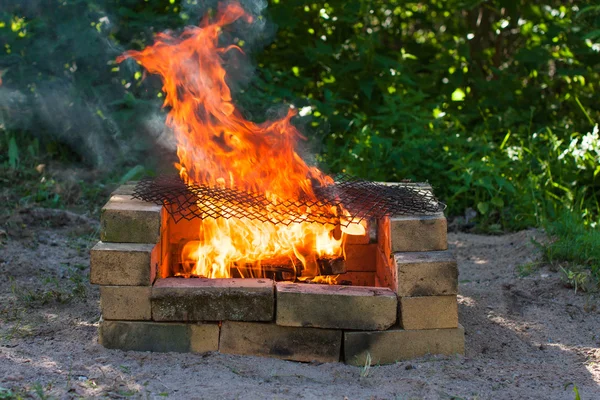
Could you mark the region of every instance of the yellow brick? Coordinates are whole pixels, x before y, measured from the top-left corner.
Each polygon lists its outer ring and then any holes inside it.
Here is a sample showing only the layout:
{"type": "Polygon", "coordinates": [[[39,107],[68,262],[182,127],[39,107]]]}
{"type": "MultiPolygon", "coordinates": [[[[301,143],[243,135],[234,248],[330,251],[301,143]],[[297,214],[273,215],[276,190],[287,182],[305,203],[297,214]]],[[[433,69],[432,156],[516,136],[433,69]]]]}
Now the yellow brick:
{"type": "Polygon", "coordinates": [[[447,250],[447,222],[445,217],[441,214],[430,216],[418,216],[396,217],[390,218],[391,252],[409,252],[438,251],[447,250]]]}
{"type": "Polygon", "coordinates": [[[332,330],[312,328],[290,327],[279,326],[272,323],[233,322],[227,321],[222,323],[219,351],[223,353],[269,357],[306,362],[314,361],[323,362],[338,362],[340,357],[342,334],[341,330],[332,330]]]}
{"type": "Polygon", "coordinates": [[[394,254],[394,261],[398,276],[398,285],[397,292],[400,297],[412,296],[426,296],[449,295],[457,294],[458,284],[458,271],[456,259],[453,253],[449,251],[437,251],[433,252],[403,252],[394,254]]]}
{"type": "Polygon", "coordinates": [[[373,330],[383,330],[388,328],[396,322],[397,316],[397,297],[392,290],[385,288],[343,286],[335,285],[322,285],[283,283],[276,283],[276,299],[277,303],[276,324],[284,326],[329,328],[338,329],[373,330]]]}
{"type": "Polygon", "coordinates": [[[102,208],[101,215],[100,239],[104,242],[131,243],[158,243],[160,238],[161,218],[161,206],[135,199],[128,195],[113,195],[106,205],[102,208]]]}
{"type": "Polygon", "coordinates": [[[273,281],[266,279],[208,279],[196,278],[190,279],[174,278],[158,279],[152,289],[152,316],[154,321],[220,321],[227,320],[250,321],[272,321],[274,313],[274,292],[273,281]]]}
{"type": "Polygon", "coordinates": [[[100,286],[100,301],[103,318],[107,320],[151,320],[151,306],[150,301],[151,287],[121,286],[100,286]]]}
{"type": "Polygon", "coordinates": [[[464,329],[461,325],[456,328],[424,330],[395,330],[364,332],[344,332],[344,357],[347,364],[359,366],[364,366],[368,355],[371,359],[371,365],[390,364],[403,360],[407,360],[430,354],[435,355],[464,355],[464,329]]]}
{"type": "Polygon", "coordinates": [[[125,243],[109,243],[99,242],[90,250],[90,280],[91,284],[110,285],[150,286],[155,278],[157,266],[157,260],[152,260],[153,252],[158,253],[157,245],[151,244],[125,243]]]}
{"type": "Polygon", "coordinates": [[[457,295],[452,295],[448,296],[400,297],[400,307],[401,323],[403,328],[408,330],[454,328],[458,327],[458,316],[457,295]]]}
{"type": "Polygon", "coordinates": [[[202,324],[166,323],[139,321],[113,321],[101,320],[99,328],[99,343],[107,348],[124,350],[162,352],[197,352],[218,351],[219,326],[215,324],[202,324]]]}
{"type": "Polygon", "coordinates": [[[217,324],[189,324],[190,336],[190,351],[196,353],[202,353],[214,351],[218,351],[219,343],[219,335],[220,329],[217,324]]]}

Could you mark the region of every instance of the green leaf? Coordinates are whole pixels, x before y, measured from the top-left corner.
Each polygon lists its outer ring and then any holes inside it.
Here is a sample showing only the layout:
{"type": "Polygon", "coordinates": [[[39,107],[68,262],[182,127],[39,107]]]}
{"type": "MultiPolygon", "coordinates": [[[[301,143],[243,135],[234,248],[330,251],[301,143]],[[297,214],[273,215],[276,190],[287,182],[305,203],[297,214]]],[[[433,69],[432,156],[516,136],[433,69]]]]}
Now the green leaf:
{"type": "Polygon", "coordinates": [[[484,215],[488,213],[489,209],[489,203],[485,202],[480,202],[477,204],[477,208],[482,215],[484,215]]]}
{"type": "MultiPolygon", "coordinates": [[[[599,37],[600,37],[600,30],[596,30],[592,31],[583,36],[583,39],[595,39],[599,37]]],[[[591,44],[590,45],[591,47],[591,44]]]]}
{"type": "Polygon", "coordinates": [[[582,17],[583,15],[590,14],[600,14],[600,6],[596,5],[592,5],[594,6],[589,6],[582,9],[577,13],[575,17],[576,19],[582,17]]]}
{"type": "Polygon", "coordinates": [[[452,94],[451,99],[452,97],[452,101],[462,101],[465,99],[466,95],[464,91],[460,88],[457,88],[452,94]]]}
{"type": "Polygon", "coordinates": [[[359,84],[361,91],[366,95],[369,100],[371,100],[372,93],[374,85],[374,81],[373,80],[369,80],[365,81],[366,80],[361,80],[359,84]]]}
{"type": "Polygon", "coordinates": [[[8,152],[9,164],[10,168],[15,169],[16,169],[19,164],[19,151],[18,146],[14,137],[9,138],[8,152]]]}
{"type": "Polygon", "coordinates": [[[504,206],[504,201],[499,197],[495,197],[491,199],[492,206],[493,205],[498,208],[503,208],[504,206]]]}

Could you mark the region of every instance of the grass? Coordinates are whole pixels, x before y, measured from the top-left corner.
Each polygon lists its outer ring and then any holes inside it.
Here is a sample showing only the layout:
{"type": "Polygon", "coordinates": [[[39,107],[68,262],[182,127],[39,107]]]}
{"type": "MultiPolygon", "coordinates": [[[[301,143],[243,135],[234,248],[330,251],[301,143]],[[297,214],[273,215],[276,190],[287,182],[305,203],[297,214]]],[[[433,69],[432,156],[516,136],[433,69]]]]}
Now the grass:
{"type": "Polygon", "coordinates": [[[55,276],[48,276],[41,279],[41,287],[30,288],[19,284],[13,281],[11,285],[11,291],[16,300],[27,307],[33,307],[47,304],[51,302],[66,303],[74,299],[82,299],[86,297],[87,291],[87,276],[84,271],[85,266],[79,264],[74,267],[64,265],[64,277],[67,279],[60,279],[55,276]]]}
{"type": "Polygon", "coordinates": [[[48,389],[38,382],[35,382],[29,390],[23,388],[19,389],[10,389],[0,386],[0,400],[14,400],[33,399],[48,400],[53,398],[45,391],[48,389]]]}
{"type": "Polygon", "coordinates": [[[527,262],[529,263],[522,264],[517,266],[517,272],[519,277],[523,278],[531,275],[538,270],[541,265],[541,263],[537,262],[527,262]]]}
{"type": "Polygon", "coordinates": [[[369,375],[371,368],[372,360],[371,356],[369,352],[367,352],[365,359],[365,363],[363,367],[361,367],[360,376],[361,378],[365,378],[369,375]]]}
{"type": "Polygon", "coordinates": [[[551,240],[547,244],[540,245],[545,261],[557,266],[562,273],[564,281],[578,291],[600,291],[600,232],[594,223],[587,223],[578,214],[565,211],[555,220],[546,224],[545,228],[551,240]]]}

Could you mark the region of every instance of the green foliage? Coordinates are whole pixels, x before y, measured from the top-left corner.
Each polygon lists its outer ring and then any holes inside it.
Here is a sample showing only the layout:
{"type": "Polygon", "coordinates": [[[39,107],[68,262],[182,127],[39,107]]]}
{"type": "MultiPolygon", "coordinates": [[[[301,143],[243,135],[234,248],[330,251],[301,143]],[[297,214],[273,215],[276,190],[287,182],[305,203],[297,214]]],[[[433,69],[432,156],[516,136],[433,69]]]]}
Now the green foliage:
{"type": "Polygon", "coordinates": [[[312,137],[325,142],[318,159],[333,172],[345,172],[377,180],[429,180],[436,188],[436,193],[448,202],[450,214],[462,214],[468,207],[480,212],[480,225],[515,229],[538,224],[544,218],[552,218],[561,207],[575,205],[594,215],[598,212],[598,173],[591,167],[598,164],[598,154],[587,151],[587,168],[580,168],[568,144],[591,131],[600,111],[594,99],[599,73],[598,14],[593,11],[591,2],[579,2],[577,6],[566,6],[560,1],[428,1],[423,2],[331,1],[324,5],[299,1],[273,2],[268,10],[280,27],[274,44],[258,56],[263,97],[255,93],[245,104],[248,108],[267,102],[293,101],[300,107],[310,106],[312,137]],[[297,101],[298,92],[308,101],[297,101]]]}
{"type": "MultiPolygon", "coordinates": [[[[42,147],[51,147],[49,156],[54,157],[65,146],[69,148],[68,160],[81,162],[108,171],[134,165],[150,147],[158,125],[150,123],[151,116],[160,109],[160,100],[156,97],[159,87],[132,94],[141,79],[141,74],[134,77],[134,70],[119,67],[114,60],[126,48],[145,46],[156,32],[169,28],[178,28],[184,21],[177,5],[169,0],[150,0],[143,2],[132,0],[79,0],[67,1],[52,0],[44,2],[13,2],[0,10],[0,42],[4,44],[0,52],[0,127],[11,131],[13,135],[34,136],[40,140],[42,147]]],[[[15,168],[19,160],[12,140],[9,154],[11,167],[15,168]]]]}
{"type": "Polygon", "coordinates": [[[546,225],[546,230],[552,241],[542,246],[544,256],[546,261],[555,264],[565,263],[561,268],[565,281],[577,290],[592,291],[600,289],[600,232],[595,222],[587,225],[577,213],[566,211],[552,222],[546,225]]]}
{"type": "MultiPolygon", "coordinates": [[[[301,111],[296,121],[310,139],[312,160],[331,173],[344,172],[373,180],[396,181],[407,179],[430,182],[453,216],[475,209],[479,228],[490,232],[528,227],[556,218],[565,206],[581,214],[586,222],[598,219],[599,205],[600,146],[596,124],[600,115],[597,99],[600,66],[600,13],[594,0],[566,4],[557,0],[420,1],[334,0],[324,3],[273,0],[265,13],[277,28],[271,44],[260,50],[272,28],[253,38],[235,39],[258,65],[251,85],[247,81],[234,85],[236,102],[254,120],[265,120],[273,107],[291,103],[301,111]]],[[[55,0],[33,7],[37,2],[18,2],[0,11],[0,39],[6,44],[1,55],[0,122],[7,131],[0,141],[0,165],[11,170],[23,170],[34,153],[41,161],[54,157],[92,164],[131,179],[154,165],[147,156],[163,124],[156,112],[160,104],[160,81],[146,76],[135,63],[115,64],[114,58],[125,49],[145,47],[156,32],[197,22],[200,15],[217,1],[199,3],[191,0],[77,0],[66,2],[55,0]]],[[[32,198],[53,202],[43,186],[32,198]]]]}

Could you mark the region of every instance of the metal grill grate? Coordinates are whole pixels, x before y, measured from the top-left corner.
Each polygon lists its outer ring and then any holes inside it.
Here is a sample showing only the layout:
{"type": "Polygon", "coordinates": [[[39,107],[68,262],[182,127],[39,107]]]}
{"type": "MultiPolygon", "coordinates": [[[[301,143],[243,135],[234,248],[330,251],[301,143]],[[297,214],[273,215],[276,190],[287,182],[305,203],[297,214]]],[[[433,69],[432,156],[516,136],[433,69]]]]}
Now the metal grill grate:
{"type": "Polygon", "coordinates": [[[155,178],[145,178],[139,181],[134,190],[134,197],[149,202],[165,206],[176,222],[183,219],[190,220],[196,218],[243,218],[286,225],[303,222],[330,223],[346,226],[353,222],[387,216],[420,215],[434,214],[443,211],[446,206],[436,199],[429,188],[409,183],[391,184],[376,183],[359,179],[346,175],[337,176],[335,185],[315,188],[316,199],[290,200],[274,203],[261,194],[248,192],[229,188],[220,188],[201,185],[186,185],[177,175],[168,175],[155,178]],[[338,211],[343,208],[351,214],[353,221],[344,218],[336,217],[334,213],[326,212],[334,206],[338,211]]]}

